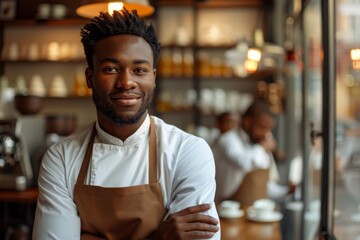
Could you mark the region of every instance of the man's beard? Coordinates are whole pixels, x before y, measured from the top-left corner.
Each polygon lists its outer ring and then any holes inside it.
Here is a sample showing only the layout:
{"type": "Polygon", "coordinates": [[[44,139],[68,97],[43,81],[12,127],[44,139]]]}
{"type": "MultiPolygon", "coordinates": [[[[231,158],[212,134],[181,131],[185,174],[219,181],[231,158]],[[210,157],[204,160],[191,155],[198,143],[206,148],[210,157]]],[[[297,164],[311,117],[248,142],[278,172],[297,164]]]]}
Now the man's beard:
{"type": "Polygon", "coordinates": [[[121,124],[130,125],[136,123],[140,120],[147,111],[150,106],[151,103],[154,90],[151,92],[142,104],[140,108],[135,114],[136,115],[127,114],[129,115],[122,114],[124,115],[117,115],[116,111],[115,110],[111,108],[110,104],[107,104],[101,96],[101,95],[97,90],[93,89],[93,93],[92,95],[93,101],[98,111],[99,111],[103,114],[110,120],[114,123],[116,124],[123,125],[121,124]]]}

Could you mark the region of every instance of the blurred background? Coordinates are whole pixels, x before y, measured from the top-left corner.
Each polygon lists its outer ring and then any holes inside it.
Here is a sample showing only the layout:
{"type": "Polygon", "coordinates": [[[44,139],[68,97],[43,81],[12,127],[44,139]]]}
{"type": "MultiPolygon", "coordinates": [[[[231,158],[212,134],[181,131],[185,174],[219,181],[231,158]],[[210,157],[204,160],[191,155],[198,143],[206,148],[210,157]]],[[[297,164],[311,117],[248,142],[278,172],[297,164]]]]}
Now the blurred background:
{"type": "MultiPolygon", "coordinates": [[[[279,168],[281,181],[285,184],[291,179],[298,184],[297,194],[287,202],[301,202],[301,214],[297,217],[301,230],[287,239],[308,239],[309,221],[323,227],[324,232],[339,239],[360,239],[359,225],[360,221],[360,73],[360,0],[327,1],[313,0],[153,0],[154,13],[145,18],[156,27],[162,47],[158,68],[156,93],[150,112],[186,131],[202,137],[211,144],[219,133],[215,126],[216,114],[227,111],[242,113],[254,99],[262,99],[268,102],[276,116],[277,124],[273,134],[279,144],[276,162],[279,168]],[[315,209],[316,214],[305,214],[315,209]]],[[[80,28],[89,20],[76,14],[76,8],[81,5],[81,1],[63,0],[0,0],[0,45],[1,51],[0,74],[0,127],[2,139],[11,139],[13,145],[3,147],[0,161],[1,213],[1,231],[5,236],[11,226],[19,224],[26,229],[31,227],[34,202],[19,205],[5,196],[5,190],[20,191],[36,188],[37,171],[44,148],[95,120],[95,109],[84,79],[85,60],[80,42],[80,28]],[[12,155],[14,162],[20,161],[22,165],[19,170],[9,167],[8,153],[4,149],[15,148],[17,142],[22,142],[21,157],[12,155]],[[28,95],[24,101],[18,95],[28,95]]],[[[283,239],[290,230],[283,229],[283,239]]],[[[295,218],[293,214],[283,216],[295,218]]]]}

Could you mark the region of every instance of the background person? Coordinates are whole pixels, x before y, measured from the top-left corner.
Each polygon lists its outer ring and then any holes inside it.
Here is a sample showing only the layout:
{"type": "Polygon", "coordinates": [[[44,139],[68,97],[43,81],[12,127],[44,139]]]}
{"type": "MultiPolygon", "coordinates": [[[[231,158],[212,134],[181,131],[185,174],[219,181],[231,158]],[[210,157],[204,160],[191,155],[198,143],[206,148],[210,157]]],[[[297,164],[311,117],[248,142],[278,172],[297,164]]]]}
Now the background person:
{"type": "Polygon", "coordinates": [[[269,180],[267,184],[267,193],[268,197],[274,200],[280,200],[287,194],[289,190],[287,186],[282,186],[277,183],[279,177],[276,165],[272,153],[276,148],[276,142],[271,132],[274,126],[275,119],[267,103],[260,101],[255,101],[244,113],[241,118],[240,128],[234,128],[221,135],[219,139],[212,146],[213,151],[216,164],[216,179],[217,185],[216,198],[216,202],[229,198],[234,195],[240,186],[245,175],[249,172],[255,169],[269,169],[269,180]]]}
{"type": "MultiPolygon", "coordinates": [[[[215,160],[221,161],[225,161],[225,158],[227,158],[226,148],[229,150],[236,145],[237,140],[238,142],[238,133],[240,121],[240,115],[236,113],[230,112],[224,112],[217,115],[216,120],[216,126],[219,132],[218,136],[217,136],[212,145],[212,149],[214,152],[214,156],[219,155],[215,160]]],[[[234,171],[231,171],[223,177],[222,175],[227,172],[229,166],[225,164],[220,164],[216,163],[216,177],[217,187],[215,199],[217,203],[225,197],[222,196],[229,196],[233,192],[231,186],[228,189],[226,186],[227,182],[233,181],[234,182],[239,183],[239,179],[241,176],[234,171]]]]}
{"type": "Polygon", "coordinates": [[[91,90],[97,113],[97,120],[49,147],[43,158],[38,180],[39,194],[32,238],[38,240],[59,239],[156,239],[220,239],[219,223],[215,205],[213,203],[215,192],[215,168],[210,146],[202,139],[191,135],[147,113],[155,87],[156,65],[159,56],[160,48],[154,29],[135,13],[123,10],[112,15],[103,12],[80,30],[88,66],[85,72],[87,84],[91,90]]]}

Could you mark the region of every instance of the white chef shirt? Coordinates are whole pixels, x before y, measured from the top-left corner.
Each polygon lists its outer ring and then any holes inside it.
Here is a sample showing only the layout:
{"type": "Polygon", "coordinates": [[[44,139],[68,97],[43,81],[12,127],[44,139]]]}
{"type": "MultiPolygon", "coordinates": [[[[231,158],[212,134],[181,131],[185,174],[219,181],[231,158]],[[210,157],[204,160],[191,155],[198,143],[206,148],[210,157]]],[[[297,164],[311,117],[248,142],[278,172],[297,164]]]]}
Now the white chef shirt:
{"type": "Polygon", "coordinates": [[[216,200],[224,199],[229,197],[234,194],[240,185],[246,173],[257,167],[258,168],[268,168],[270,165],[269,156],[261,146],[257,144],[252,145],[249,143],[248,136],[242,131],[243,137],[241,139],[239,131],[234,129],[221,134],[212,147],[216,165],[216,179],[217,185],[216,196],[216,200]]]}
{"type": "MultiPolygon", "coordinates": [[[[233,129],[220,135],[213,145],[212,148],[215,160],[216,168],[216,177],[217,187],[215,200],[218,201],[231,197],[237,190],[241,184],[244,177],[247,173],[255,169],[270,169],[270,178],[274,178],[278,177],[273,169],[274,165],[273,158],[260,144],[252,144],[249,137],[244,130],[233,129]]],[[[287,187],[280,186],[273,181],[269,181],[267,185],[268,191],[268,196],[274,200],[285,195],[287,192],[287,187]]]]}
{"type": "MultiPolygon", "coordinates": [[[[154,117],[157,139],[158,172],[167,216],[188,207],[204,203],[210,203],[213,207],[206,213],[218,219],[214,202],[215,188],[215,168],[213,156],[210,148],[204,139],[189,134],[154,117]]],[[[80,222],[73,194],[75,185],[94,124],[90,125],[65,138],[59,142],[49,147],[43,158],[38,181],[39,195],[34,223],[33,238],[37,240],[62,239],[80,239],[80,222]]],[[[97,134],[95,138],[90,166],[87,175],[86,184],[108,187],[121,187],[138,185],[148,183],[149,173],[148,159],[149,147],[149,135],[150,119],[148,115],[144,122],[138,130],[124,141],[107,134],[96,124],[97,134]]],[[[218,231],[212,239],[220,239],[220,231],[218,231]]]]}

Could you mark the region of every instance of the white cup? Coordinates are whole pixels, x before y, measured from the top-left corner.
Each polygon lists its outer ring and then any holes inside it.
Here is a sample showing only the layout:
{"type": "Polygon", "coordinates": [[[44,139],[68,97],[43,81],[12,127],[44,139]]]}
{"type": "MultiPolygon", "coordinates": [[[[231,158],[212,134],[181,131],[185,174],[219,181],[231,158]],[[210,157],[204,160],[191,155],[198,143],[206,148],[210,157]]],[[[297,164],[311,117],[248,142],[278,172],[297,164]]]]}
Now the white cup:
{"type": "Polygon", "coordinates": [[[53,18],[57,19],[61,19],[65,17],[67,13],[67,9],[65,5],[61,4],[54,4],[52,7],[52,14],[53,18]]]}
{"type": "Polygon", "coordinates": [[[253,204],[248,210],[249,214],[254,215],[261,218],[265,218],[271,216],[275,210],[276,204],[275,202],[269,199],[257,199],[253,204]]]}
{"type": "Polygon", "coordinates": [[[56,75],[51,82],[49,92],[49,96],[56,97],[66,97],[68,93],[68,90],[65,81],[64,77],[61,75],[56,75]]]}
{"type": "Polygon", "coordinates": [[[38,59],[39,57],[40,52],[39,47],[37,43],[30,43],[28,53],[28,59],[34,61],[38,59]]]}
{"type": "Polygon", "coordinates": [[[20,53],[19,45],[17,43],[13,42],[9,45],[8,59],[11,60],[18,60],[20,53]]]}
{"type": "Polygon", "coordinates": [[[51,9],[51,5],[47,3],[41,3],[43,4],[39,4],[38,7],[37,17],[41,19],[48,19],[50,17],[51,9]]]}
{"type": "Polygon", "coordinates": [[[49,43],[48,47],[47,51],[48,49],[48,58],[49,60],[53,60],[55,61],[60,59],[60,43],[56,42],[53,42],[49,43]]]}
{"type": "Polygon", "coordinates": [[[31,79],[29,85],[29,90],[28,88],[29,94],[39,96],[45,96],[46,94],[46,90],[45,86],[43,82],[43,78],[38,74],[35,74],[31,79]]]}
{"type": "Polygon", "coordinates": [[[235,213],[239,211],[240,211],[240,202],[236,201],[229,200],[225,200],[220,203],[219,210],[222,214],[227,214],[227,215],[235,213]]]}

